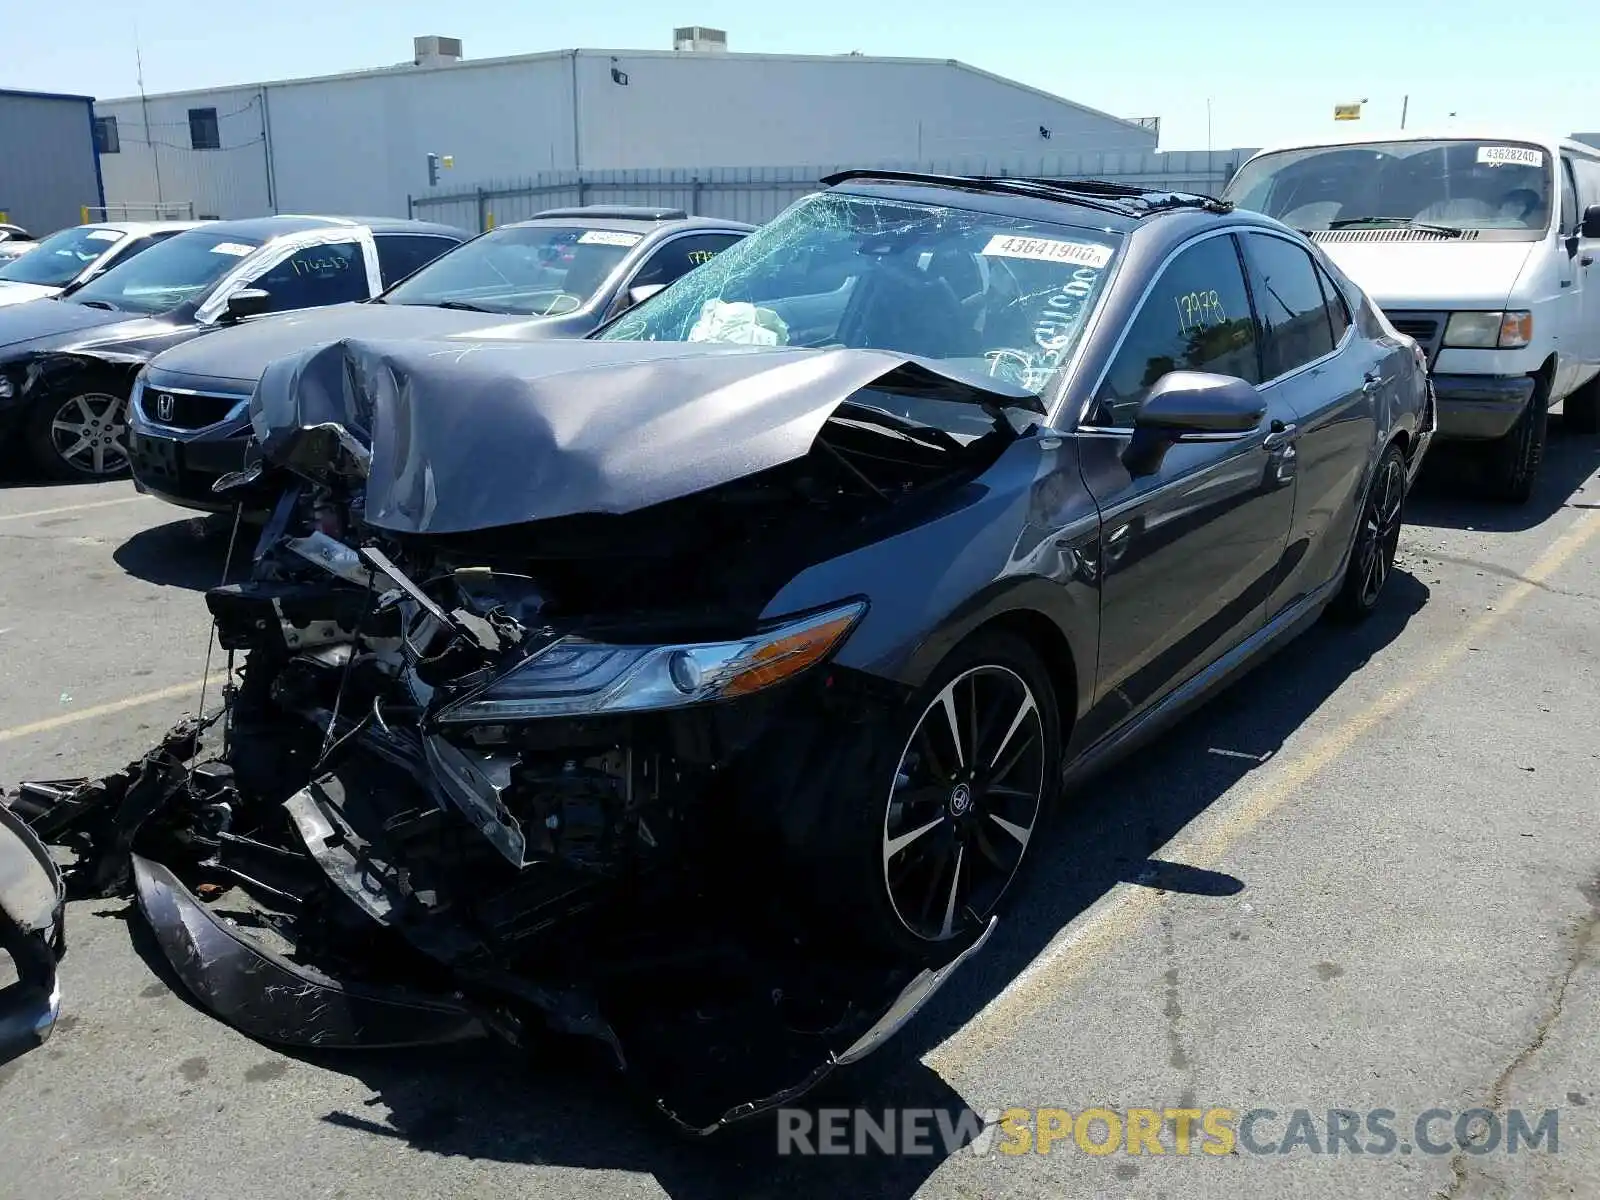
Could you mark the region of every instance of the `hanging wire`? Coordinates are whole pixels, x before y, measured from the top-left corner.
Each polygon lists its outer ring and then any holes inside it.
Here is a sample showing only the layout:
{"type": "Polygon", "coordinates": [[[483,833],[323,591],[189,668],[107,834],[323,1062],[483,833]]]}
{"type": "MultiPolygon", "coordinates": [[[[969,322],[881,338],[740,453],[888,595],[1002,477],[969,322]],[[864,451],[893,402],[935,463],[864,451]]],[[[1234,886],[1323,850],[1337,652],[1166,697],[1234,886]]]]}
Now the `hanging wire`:
{"type": "MultiPolygon", "coordinates": [[[[196,720],[203,729],[206,698],[210,676],[210,667],[214,648],[218,639],[218,619],[214,614],[208,635],[207,649],[204,662],[196,720]]],[[[236,504],[232,530],[230,534],[221,583],[226,584],[230,575],[235,549],[242,520],[243,503],[236,504]]],[[[192,785],[193,774],[198,754],[190,762],[188,773],[188,783],[192,785]]],[[[224,701],[225,707],[231,685],[224,685],[224,701]]],[[[231,672],[233,658],[229,651],[229,668],[231,672]]]]}

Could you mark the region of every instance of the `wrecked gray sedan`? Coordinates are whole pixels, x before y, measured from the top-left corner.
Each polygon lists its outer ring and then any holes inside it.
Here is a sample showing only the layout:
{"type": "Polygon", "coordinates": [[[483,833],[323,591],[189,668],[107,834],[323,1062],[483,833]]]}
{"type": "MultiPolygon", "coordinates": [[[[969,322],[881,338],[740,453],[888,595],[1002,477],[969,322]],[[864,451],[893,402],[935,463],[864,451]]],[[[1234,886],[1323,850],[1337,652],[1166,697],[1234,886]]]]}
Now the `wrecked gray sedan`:
{"type": "Polygon", "coordinates": [[[178,976],[202,1005],[253,1037],[296,1046],[395,1046],[492,1034],[535,1049],[549,1037],[582,1038],[682,1127],[703,1132],[782,1102],[885,1041],[986,938],[1049,805],[1067,782],[1124,748],[1332,605],[1357,618],[1378,604],[1395,554],[1405,494],[1432,433],[1430,398],[1417,352],[1297,234],[1209,200],[1096,185],[885,176],[841,179],[584,342],[513,345],[345,340],[270,365],[251,400],[254,461],[223,493],[272,508],[246,579],[207,593],[230,679],[221,711],[183,725],[126,772],[92,783],[29,784],[11,801],[44,837],[79,850],[74,887],[133,892],[178,976]]]}

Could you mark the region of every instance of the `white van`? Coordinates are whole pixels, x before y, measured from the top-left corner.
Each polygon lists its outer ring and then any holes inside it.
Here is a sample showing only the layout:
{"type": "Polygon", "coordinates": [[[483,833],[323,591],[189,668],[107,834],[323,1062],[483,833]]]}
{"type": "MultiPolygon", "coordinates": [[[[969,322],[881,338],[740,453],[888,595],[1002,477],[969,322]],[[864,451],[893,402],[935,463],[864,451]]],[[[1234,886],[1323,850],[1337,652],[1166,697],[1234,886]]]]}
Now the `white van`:
{"type": "Polygon", "coordinates": [[[1439,401],[1439,438],[1471,439],[1485,444],[1495,493],[1517,503],[1529,498],[1543,452],[1548,411],[1561,403],[1568,429],[1594,434],[1600,411],[1600,274],[1591,270],[1600,247],[1600,150],[1567,139],[1455,129],[1448,132],[1334,137],[1261,151],[1242,166],[1223,194],[1240,207],[1262,212],[1305,232],[1378,303],[1396,328],[1416,339],[1426,351],[1439,401]]]}

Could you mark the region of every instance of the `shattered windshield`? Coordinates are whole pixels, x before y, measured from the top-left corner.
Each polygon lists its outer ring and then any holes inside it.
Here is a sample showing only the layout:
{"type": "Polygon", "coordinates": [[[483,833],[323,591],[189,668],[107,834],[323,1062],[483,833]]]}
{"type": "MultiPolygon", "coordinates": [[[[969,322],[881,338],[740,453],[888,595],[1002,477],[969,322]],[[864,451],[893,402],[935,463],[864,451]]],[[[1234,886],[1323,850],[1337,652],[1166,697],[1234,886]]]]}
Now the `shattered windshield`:
{"type": "Polygon", "coordinates": [[[428,264],[382,297],[387,304],[453,307],[523,316],[547,316],[573,312],[589,300],[642,237],[639,232],[574,226],[539,225],[502,228],[472,240],[428,264]]]}
{"type": "Polygon", "coordinates": [[[1538,237],[1548,227],[1552,209],[1550,155],[1535,145],[1490,140],[1395,141],[1305,148],[1264,155],[1244,165],[1229,185],[1224,196],[1243,208],[1260,212],[1301,230],[1420,225],[1507,231],[1511,237],[1538,237]]]}
{"type": "Polygon", "coordinates": [[[829,192],[802,200],[755,233],[628,313],[599,335],[606,340],[684,341],[779,346],[879,349],[938,360],[1001,378],[1039,394],[1070,354],[1099,298],[1120,238],[1102,231],[965,209],[829,192]]]}

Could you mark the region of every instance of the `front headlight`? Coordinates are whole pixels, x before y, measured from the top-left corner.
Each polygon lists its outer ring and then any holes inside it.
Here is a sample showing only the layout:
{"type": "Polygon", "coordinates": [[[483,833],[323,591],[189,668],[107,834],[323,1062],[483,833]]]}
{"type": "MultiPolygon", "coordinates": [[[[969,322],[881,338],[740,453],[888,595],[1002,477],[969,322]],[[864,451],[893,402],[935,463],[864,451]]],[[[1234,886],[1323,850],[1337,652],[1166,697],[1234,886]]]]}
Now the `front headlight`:
{"type": "Polygon", "coordinates": [[[0,401],[7,401],[13,399],[16,394],[16,385],[4,369],[0,369],[0,401]]]}
{"type": "Polygon", "coordinates": [[[145,370],[141,369],[136,376],[130,390],[127,420],[131,422],[139,420],[143,416],[142,401],[142,396],[145,389],[145,370]]]}
{"type": "Polygon", "coordinates": [[[574,637],[560,638],[483,687],[443,709],[437,718],[446,724],[662,710],[745,696],[786,680],[827,657],[858,622],[868,607],[863,600],[788,621],[740,641],[668,645],[607,644],[574,637]]]}
{"type": "Polygon", "coordinates": [[[1446,327],[1443,345],[1455,348],[1520,348],[1531,344],[1533,324],[1532,313],[1526,310],[1458,312],[1451,314],[1446,327]]]}

